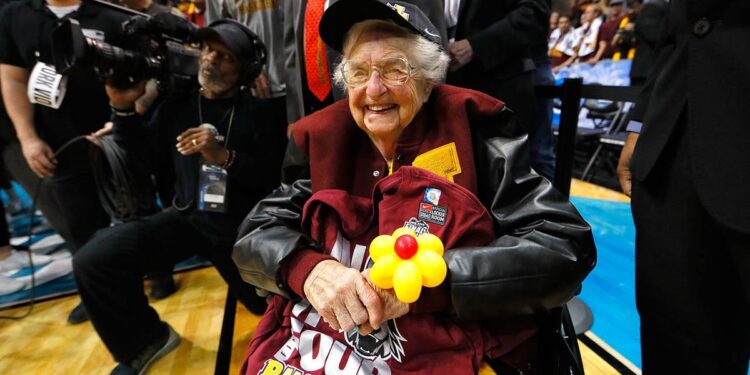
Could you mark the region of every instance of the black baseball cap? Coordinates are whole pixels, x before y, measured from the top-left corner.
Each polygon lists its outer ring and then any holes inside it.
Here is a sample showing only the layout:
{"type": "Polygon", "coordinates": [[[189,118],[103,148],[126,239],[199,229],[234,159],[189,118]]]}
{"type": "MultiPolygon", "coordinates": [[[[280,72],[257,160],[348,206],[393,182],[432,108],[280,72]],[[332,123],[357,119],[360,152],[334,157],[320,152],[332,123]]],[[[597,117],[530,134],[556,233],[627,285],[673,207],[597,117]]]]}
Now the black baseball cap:
{"type": "Polygon", "coordinates": [[[359,22],[372,19],[391,20],[397,24],[441,46],[441,38],[437,29],[428,18],[416,5],[402,1],[384,0],[340,0],[329,7],[322,16],[319,27],[319,32],[322,39],[327,45],[338,52],[342,52],[344,38],[346,34],[353,25],[359,22]]]}
{"type": "Polygon", "coordinates": [[[217,40],[221,42],[233,53],[239,57],[243,57],[252,56],[255,48],[251,37],[252,33],[247,27],[240,23],[232,20],[223,19],[212,22],[209,26],[202,28],[197,31],[196,36],[200,41],[209,40],[217,40]]]}

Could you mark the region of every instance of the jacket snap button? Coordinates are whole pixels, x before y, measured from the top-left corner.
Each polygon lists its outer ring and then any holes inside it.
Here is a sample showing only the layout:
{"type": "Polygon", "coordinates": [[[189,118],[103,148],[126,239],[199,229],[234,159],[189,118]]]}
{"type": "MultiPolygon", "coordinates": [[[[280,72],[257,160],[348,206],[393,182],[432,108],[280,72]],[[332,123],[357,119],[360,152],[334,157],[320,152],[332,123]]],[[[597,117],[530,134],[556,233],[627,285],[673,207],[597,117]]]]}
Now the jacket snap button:
{"type": "Polygon", "coordinates": [[[380,176],[380,171],[376,170],[374,170],[372,174],[373,174],[374,177],[376,177],[380,176]]]}
{"type": "Polygon", "coordinates": [[[695,22],[693,29],[693,33],[697,36],[703,36],[709,33],[711,28],[711,24],[710,21],[704,18],[702,18],[695,22]]]}

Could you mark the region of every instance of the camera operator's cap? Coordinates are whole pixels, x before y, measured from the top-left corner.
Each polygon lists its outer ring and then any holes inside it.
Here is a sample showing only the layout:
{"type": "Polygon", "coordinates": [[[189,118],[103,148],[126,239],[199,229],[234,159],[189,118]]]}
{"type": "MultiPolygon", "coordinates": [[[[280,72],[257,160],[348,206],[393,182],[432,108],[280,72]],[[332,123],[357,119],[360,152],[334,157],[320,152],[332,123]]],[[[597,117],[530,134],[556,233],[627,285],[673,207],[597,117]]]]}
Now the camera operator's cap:
{"type": "Polygon", "coordinates": [[[248,33],[250,30],[245,26],[235,21],[221,19],[213,22],[208,26],[197,30],[196,37],[201,41],[214,39],[221,41],[228,49],[236,55],[244,57],[253,55],[254,45],[248,33]]]}
{"type": "Polygon", "coordinates": [[[608,5],[610,6],[619,5],[623,5],[625,4],[625,0],[610,0],[608,5]]]}
{"type": "Polygon", "coordinates": [[[329,7],[322,16],[319,27],[320,36],[327,45],[338,52],[342,52],[344,38],[352,26],[359,22],[372,19],[390,20],[441,46],[441,38],[437,29],[423,12],[415,5],[401,1],[385,0],[340,0],[329,7]]]}

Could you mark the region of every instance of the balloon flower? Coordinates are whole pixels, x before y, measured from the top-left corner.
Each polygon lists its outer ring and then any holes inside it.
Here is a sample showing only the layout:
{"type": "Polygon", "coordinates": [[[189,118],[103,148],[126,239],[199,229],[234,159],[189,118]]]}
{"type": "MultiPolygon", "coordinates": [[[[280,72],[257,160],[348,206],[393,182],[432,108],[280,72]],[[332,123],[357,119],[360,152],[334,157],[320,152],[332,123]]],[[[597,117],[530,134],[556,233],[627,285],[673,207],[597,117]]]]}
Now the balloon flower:
{"type": "Polygon", "coordinates": [[[419,298],[422,287],[436,287],[444,281],[447,273],[447,267],[443,258],[444,246],[440,238],[435,235],[428,233],[417,236],[414,231],[409,228],[404,227],[398,229],[391,235],[380,235],[371,242],[369,250],[374,263],[370,271],[370,277],[374,285],[383,289],[389,289],[393,288],[398,299],[405,303],[413,303],[419,298]]]}

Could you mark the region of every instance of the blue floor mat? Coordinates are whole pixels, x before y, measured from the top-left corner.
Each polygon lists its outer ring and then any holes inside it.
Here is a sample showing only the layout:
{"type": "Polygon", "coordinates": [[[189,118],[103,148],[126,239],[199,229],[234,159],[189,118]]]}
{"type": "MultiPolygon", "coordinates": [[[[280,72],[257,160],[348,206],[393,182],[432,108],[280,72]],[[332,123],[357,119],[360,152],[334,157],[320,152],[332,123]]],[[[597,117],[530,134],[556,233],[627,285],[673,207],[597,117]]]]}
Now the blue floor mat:
{"type": "MultiPolygon", "coordinates": [[[[44,300],[56,297],[77,293],[75,281],[72,274],[67,274],[67,275],[37,286],[35,290],[35,300],[44,300]]],[[[23,304],[31,301],[32,293],[30,289],[28,290],[22,290],[11,294],[0,296],[0,308],[6,308],[23,304]]]]}
{"type": "MultiPolygon", "coordinates": [[[[25,247],[38,242],[54,233],[50,228],[43,226],[44,220],[42,216],[35,214],[33,218],[29,216],[31,203],[30,199],[22,189],[14,183],[14,189],[22,204],[23,210],[12,217],[8,224],[14,237],[22,237],[23,242],[16,244],[25,247]],[[30,220],[35,233],[30,243],[25,239],[28,234],[30,220]]],[[[42,300],[77,293],[76,285],[72,273],[68,273],[42,284],[37,285],[34,293],[37,300],[42,300]]],[[[13,307],[29,302],[32,295],[31,290],[22,290],[14,293],[0,296],[0,309],[13,307]]],[[[175,267],[175,271],[182,271],[210,265],[208,261],[199,257],[193,257],[179,263],[175,267]]],[[[30,274],[31,269],[27,266],[9,277],[19,278],[30,274]]],[[[0,198],[7,206],[8,197],[5,191],[0,191],[0,198]]],[[[45,268],[43,266],[37,269],[45,268]]]]}
{"type": "Polygon", "coordinates": [[[635,365],[641,367],[639,320],[635,303],[635,266],[634,261],[635,231],[629,203],[618,202],[577,197],[571,197],[571,201],[593,228],[593,232],[598,251],[598,262],[596,267],[584,282],[580,298],[591,308],[594,318],[594,323],[591,331],[635,365]]]}
{"type": "MultiPolygon", "coordinates": [[[[60,296],[63,296],[78,293],[73,274],[71,273],[41,285],[37,285],[35,295],[35,300],[44,300],[60,296]]],[[[31,290],[22,290],[17,292],[0,296],[0,309],[8,308],[24,304],[30,302],[32,294],[31,290]]],[[[183,271],[211,265],[209,261],[196,256],[181,262],[175,266],[175,271],[183,271]]],[[[30,274],[30,268],[24,268],[12,277],[16,277],[30,274]]]]}

